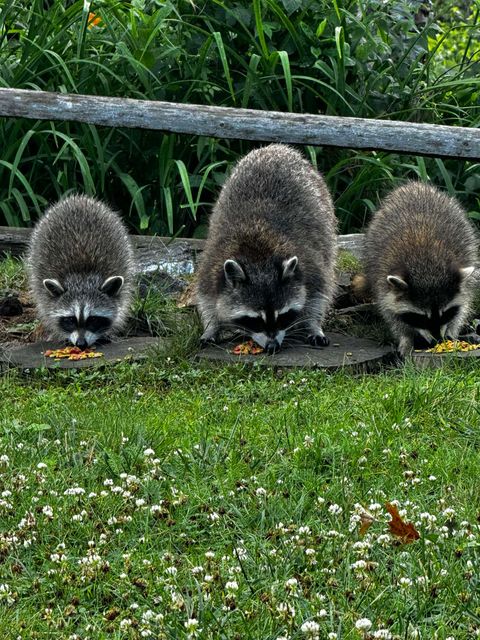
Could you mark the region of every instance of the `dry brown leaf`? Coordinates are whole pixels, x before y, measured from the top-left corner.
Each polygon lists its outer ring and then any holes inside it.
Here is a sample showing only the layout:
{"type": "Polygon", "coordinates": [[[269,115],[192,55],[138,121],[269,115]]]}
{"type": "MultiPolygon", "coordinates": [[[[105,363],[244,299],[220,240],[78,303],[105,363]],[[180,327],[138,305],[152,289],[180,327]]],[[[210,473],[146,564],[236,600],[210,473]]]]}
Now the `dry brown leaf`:
{"type": "Polygon", "coordinates": [[[392,520],[388,522],[390,533],[394,536],[399,538],[403,544],[411,543],[420,538],[420,535],[412,523],[408,523],[403,521],[396,506],[388,502],[385,505],[387,510],[392,517],[392,520]]]}
{"type": "Polygon", "coordinates": [[[366,533],[370,527],[375,521],[375,517],[368,510],[364,509],[359,515],[360,519],[359,535],[363,537],[366,533]]]}

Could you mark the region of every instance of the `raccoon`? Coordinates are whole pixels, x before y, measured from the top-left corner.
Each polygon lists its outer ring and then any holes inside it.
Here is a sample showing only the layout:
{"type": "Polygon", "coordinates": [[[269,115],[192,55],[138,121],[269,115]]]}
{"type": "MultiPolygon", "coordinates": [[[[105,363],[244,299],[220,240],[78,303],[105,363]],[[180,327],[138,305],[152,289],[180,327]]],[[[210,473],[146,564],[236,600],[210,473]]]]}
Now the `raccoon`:
{"type": "Polygon", "coordinates": [[[37,224],[32,234],[27,259],[30,285],[39,318],[52,339],[63,339],[82,349],[93,344],[101,338],[106,340],[123,325],[132,295],[134,266],[132,246],[126,230],[118,215],[103,203],[93,198],[81,195],[72,195],[51,206],[37,224]]]}
{"type": "Polygon", "coordinates": [[[222,328],[234,329],[250,336],[270,354],[279,349],[286,335],[296,335],[303,331],[314,346],[325,346],[329,342],[322,329],[323,318],[332,298],[334,286],[334,268],[336,256],[336,221],[332,199],[323,178],[298,151],[282,144],[273,144],[251,152],[239,161],[220,193],[211,217],[208,237],[199,267],[197,290],[197,305],[204,325],[203,342],[216,341],[222,328]]]}
{"type": "Polygon", "coordinates": [[[447,338],[456,338],[468,313],[473,293],[474,278],[471,277],[477,261],[478,243],[477,236],[458,201],[432,186],[418,182],[410,182],[396,189],[385,198],[367,230],[365,243],[366,283],[398,342],[399,352],[405,357],[414,347],[425,347],[447,338]]]}

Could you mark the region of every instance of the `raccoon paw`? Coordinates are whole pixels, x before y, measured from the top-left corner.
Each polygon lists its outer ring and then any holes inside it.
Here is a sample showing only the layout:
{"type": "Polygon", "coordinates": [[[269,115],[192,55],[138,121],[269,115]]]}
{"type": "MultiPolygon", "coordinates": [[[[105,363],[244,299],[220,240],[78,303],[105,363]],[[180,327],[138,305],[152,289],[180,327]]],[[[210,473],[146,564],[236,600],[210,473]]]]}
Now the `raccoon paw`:
{"type": "Polygon", "coordinates": [[[307,340],[312,346],[317,347],[324,347],[329,345],[330,341],[328,337],[323,334],[316,334],[308,336],[307,340]]]}
{"type": "MultiPolygon", "coordinates": [[[[458,336],[458,340],[461,340],[469,343],[470,344],[480,344],[480,335],[477,333],[469,332],[471,333],[462,334],[458,336]]],[[[454,340],[455,339],[448,336],[445,338],[448,339],[454,340]]]]}
{"type": "Polygon", "coordinates": [[[200,339],[200,343],[201,347],[205,347],[209,345],[216,344],[217,340],[215,335],[202,335],[200,339]]]}

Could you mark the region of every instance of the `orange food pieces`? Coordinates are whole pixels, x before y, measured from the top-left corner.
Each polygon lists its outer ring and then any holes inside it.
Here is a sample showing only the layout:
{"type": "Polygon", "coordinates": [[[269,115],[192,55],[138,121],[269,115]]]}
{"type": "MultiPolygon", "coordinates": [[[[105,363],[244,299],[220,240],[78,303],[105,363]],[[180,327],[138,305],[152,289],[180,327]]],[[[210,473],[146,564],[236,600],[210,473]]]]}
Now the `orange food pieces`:
{"type": "Polygon", "coordinates": [[[440,343],[431,348],[430,348],[425,351],[432,353],[462,352],[472,351],[480,348],[480,344],[474,344],[459,340],[447,340],[440,343]]]}
{"type": "Polygon", "coordinates": [[[263,348],[255,344],[253,340],[248,341],[237,345],[232,349],[232,353],[236,355],[255,355],[263,352],[264,350],[263,348]]]}
{"type": "Polygon", "coordinates": [[[57,361],[65,359],[74,361],[101,357],[105,354],[90,349],[83,350],[75,346],[68,346],[61,349],[49,349],[45,351],[43,355],[54,359],[57,361]]]}

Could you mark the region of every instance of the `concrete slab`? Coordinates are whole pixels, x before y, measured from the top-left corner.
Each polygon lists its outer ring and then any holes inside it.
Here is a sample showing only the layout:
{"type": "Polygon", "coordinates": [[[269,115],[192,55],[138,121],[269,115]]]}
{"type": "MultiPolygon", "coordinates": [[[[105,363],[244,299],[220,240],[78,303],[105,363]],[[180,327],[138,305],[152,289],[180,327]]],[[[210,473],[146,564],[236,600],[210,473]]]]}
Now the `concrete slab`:
{"type": "Polygon", "coordinates": [[[264,366],[284,368],[288,367],[325,369],[331,371],[347,367],[359,371],[372,371],[381,364],[394,361],[394,350],[388,346],[380,346],[372,340],[333,333],[327,333],[330,340],[330,346],[323,348],[315,348],[302,344],[286,346],[274,355],[234,355],[230,350],[242,340],[230,341],[216,345],[210,345],[200,351],[198,355],[198,359],[230,363],[257,363],[264,366]]]}
{"type": "Polygon", "coordinates": [[[24,369],[42,368],[46,367],[52,369],[79,369],[97,367],[119,362],[128,359],[135,360],[146,357],[148,350],[159,344],[161,339],[149,337],[133,337],[119,339],[114,342],[97,347],[96,350],[103,353],[104,357],[75,361],[63,360],[57,361],[42,354],[48,349],[57,349],[62,347],[58,343],[48,342],[37,342],[14,347],[8,347],[0,352],[0,363],[4,368],[13,367],[24,369]]]}
{"type": "Polygon", "coordinates": [[[463,352],[453,352],[437,354],[433,353],[428,353],[424,351],[413,352],[411,355],[411,359],[415,366],[421,369],[430,368],[439,368],[443,366],[447,363],[454,362],[461,363],[466,360],[474,360],[478,362],[480,357],[480,349],[463,352]]]}

